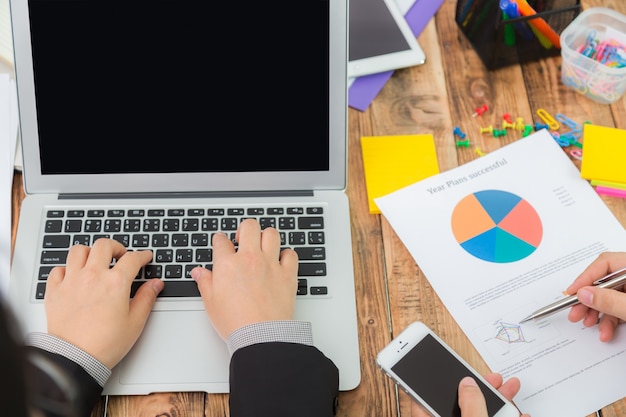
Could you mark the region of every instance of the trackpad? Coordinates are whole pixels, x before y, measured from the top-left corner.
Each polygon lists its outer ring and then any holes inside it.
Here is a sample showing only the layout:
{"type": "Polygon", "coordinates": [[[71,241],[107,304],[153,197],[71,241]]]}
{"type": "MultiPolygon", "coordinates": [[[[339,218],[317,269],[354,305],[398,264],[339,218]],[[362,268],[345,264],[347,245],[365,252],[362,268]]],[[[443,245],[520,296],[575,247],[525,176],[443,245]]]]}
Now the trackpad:
{"type": "Polygon", "coordinates": [[[120,384],[174,384],[197,383],[227,383],[230,357],[225,343],[214,330],[204,310],[200,311],[153,311],[138,342],[119,366],[120,384]]]}

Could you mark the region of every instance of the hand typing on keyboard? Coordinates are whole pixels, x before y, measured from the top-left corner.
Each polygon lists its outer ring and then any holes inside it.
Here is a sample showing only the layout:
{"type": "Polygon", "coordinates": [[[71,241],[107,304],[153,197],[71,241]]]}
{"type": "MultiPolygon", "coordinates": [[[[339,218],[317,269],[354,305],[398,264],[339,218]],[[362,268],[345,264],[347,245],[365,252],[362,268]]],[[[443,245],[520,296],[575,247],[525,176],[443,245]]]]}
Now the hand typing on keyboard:
{"type": "Polygon", "coordinates": [[[213,238],[214,263],[212,271],[201,267],[194,268],[191,272],[192,277],[197,283],[208,314],[218,334],[225,340],[234,331],[246,325],[267,321],[293,319],[297,286],[298,256],[294,250],[290,249],[281,250],[281,241],[278,231],[272,227],[262,230],[257,220],[248,219],[241,222],[236,235],[238,246],[236,251],[231,239],[222,233],[216,233],[213,238]]]}
{"type": "MultiPolygon", "coordinates": [[[[199,291],[212,324],[231,351],[229,405],[232,416],[257,414],[270,415],[276,408],[276,403],[284,401],[284,392],[293,392],[285,406],[286,415],[301,415],[302,404],[306,404],[308,415],[335,415],[339,383],[338,369],[313,343],[311,322],[293,320],[298,290],[300,252],[284,247],[280,230],[253,219],[244,219],[233,236],[217,231],[213,238],[213,255],[212,268],[201,266],[190,269],[190,283],[199,291]]],[[[60,368],[72,371],[62,375],[81,389],[75,404],[71,402],[68,407],[83,407],[75,415],[87,415],[111,374],[110,370],[128,353],[139,337],[158,296],[163,291],[166,278],[139,279],[142,283],[137,287],[138,273],[157,256],[150,250],[128,250],[118,240],[100,237],[90,246],[77,244],[70,247],[63,255],[64,266],[53,266],[46,278],[47,287],[43,297],[48,323],[48,334],[39,333],[30,339],[35,352],[52,352],[45,357],[60,368]]],[[[48,383],[32,387],[38,395],[47,399],[50,388],[48,383]]]]}
{"type": "Polygon", "coordinates": [[[111,369],[126,355],[138,338],[143,329],[148,316],[163,285],[161,280],[153,279],[144,283],[129,303],[129,296],[131,285],[139,269],[152,259],[152,251],[137,251],[127,252],[123,245],[112,239],[99,239],[91,246],[75,245],[68,252],[66,267],[55,267],[49,275],[44,302],[47,316],[48,333],[73,344],[87,352],[111,369]],[[110,268],[112,258],[118,261],[110,268]]]}

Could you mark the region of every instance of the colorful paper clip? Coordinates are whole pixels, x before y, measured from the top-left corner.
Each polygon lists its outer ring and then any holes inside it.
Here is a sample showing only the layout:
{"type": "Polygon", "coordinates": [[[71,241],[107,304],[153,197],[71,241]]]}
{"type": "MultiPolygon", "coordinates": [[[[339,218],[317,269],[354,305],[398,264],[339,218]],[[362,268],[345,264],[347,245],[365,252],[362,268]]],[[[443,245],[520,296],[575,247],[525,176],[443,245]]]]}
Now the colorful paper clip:
{"type": "Polygon", "coordinates": [[[542,121],[548,125],[551,130],[558,130],[560,126],[558,122],[545,110],[545,109],[541,108],[537,110],[537,114],[541,119],[542,121]]]}
{"type": "Polygon", "coordinates": [[[555,116],[558,121],[562,124],[568,127],[573,130],[581,130],[583,126],[570,118],[558,112],[555,116]]]}
{"type": "Polygon", "coordinates": [[[574,149],[570,150],[570,155],[574,158],[578,160],[582,160],[582,151],[579,149],[574,149]]]}

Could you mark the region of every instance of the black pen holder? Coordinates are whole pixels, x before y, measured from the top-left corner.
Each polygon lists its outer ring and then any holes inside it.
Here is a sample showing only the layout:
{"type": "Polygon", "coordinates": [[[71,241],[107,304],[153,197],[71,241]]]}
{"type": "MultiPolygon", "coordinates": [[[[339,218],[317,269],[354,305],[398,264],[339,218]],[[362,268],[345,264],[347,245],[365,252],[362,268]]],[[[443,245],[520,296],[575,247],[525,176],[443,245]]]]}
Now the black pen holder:
{"type": "Polygon", "coordinates": [[[455,21],[475,50],[487,68],[491,70],[511,65],[538,60],[547,57],[561,55],[560,44],[551,42],[550,38],[558,40],[562,31],[572,22],[581,11],[580,0],[527,0],[528,5],[536,12],[532,16],[523,16],[521,12],[518,17],[512,17],[505,13],[500,6],[501,1],[511,3],[511,0],[458,0],[456,10],[455,21]]]}

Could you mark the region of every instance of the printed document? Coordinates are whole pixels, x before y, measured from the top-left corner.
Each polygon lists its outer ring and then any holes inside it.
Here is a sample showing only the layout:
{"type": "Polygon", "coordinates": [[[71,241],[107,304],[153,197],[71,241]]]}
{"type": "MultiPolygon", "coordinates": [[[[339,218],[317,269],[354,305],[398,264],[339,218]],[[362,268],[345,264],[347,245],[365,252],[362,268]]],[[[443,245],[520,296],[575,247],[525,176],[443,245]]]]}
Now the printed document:
{"type": "Polygon", "coordinates": [[[548,132],[541,130],[460,167],[430,177],[375,200],[382,213],[386,217],[450,312],[491,369],[507,378],[515,376],[521,380],[521,389],[514,401],[521,411],[536,417],[584,417],[609,404],[626,396],[626,324],[618,327],[615,339],[609,343],[599,342],[597,327],[586,328],[581,324],[567,321],[568,309],[541,319],[520,324],[521,320],[536,310],[563,297],[563,291],[603,251],[626,251],[626,231],[548,132]]]}

